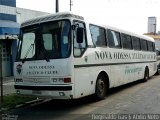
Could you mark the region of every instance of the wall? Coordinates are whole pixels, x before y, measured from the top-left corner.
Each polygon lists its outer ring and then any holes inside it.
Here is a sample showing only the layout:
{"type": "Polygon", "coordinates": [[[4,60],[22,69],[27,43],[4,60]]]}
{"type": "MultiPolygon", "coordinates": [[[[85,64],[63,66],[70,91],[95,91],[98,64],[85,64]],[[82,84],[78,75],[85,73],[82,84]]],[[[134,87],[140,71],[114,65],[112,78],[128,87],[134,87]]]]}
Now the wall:
{"type": "Polygon", "coordinates": [[[36,18],[34,17],[41,16],[46,14],[50,14],[49,13],[38,11],[31,10],[27,9],[20,8],[16,8],[17,22],[21,24],[23,22],[29,19],[36,18]]]}

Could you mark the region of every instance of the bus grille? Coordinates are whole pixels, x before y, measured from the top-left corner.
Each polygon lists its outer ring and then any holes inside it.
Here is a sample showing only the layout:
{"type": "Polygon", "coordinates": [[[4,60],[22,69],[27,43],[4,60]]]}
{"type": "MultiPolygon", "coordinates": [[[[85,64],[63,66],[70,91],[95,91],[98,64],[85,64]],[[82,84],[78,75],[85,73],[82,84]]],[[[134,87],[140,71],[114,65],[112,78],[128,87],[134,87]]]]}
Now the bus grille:
{"type": "Polygon", "coordinates": [[[24,78],[23,81],[25,84],[50,84],[50,78],[24,78]]]}

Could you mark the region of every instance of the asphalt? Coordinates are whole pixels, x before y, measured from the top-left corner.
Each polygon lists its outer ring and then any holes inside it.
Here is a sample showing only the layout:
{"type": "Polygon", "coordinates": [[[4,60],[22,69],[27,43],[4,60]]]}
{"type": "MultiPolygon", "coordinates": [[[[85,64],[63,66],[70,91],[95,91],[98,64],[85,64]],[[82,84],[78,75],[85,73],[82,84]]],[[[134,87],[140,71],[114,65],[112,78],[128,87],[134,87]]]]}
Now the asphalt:
{"type": "Polygon", "coordinates": [[[107,120],[118,120],[116,119],[123,120],[160,120],[160,114],[159,116],[160,110],[160,75],[158,76],[154,76],[150,78],[147,82],[138,81],[112,89],[110,91],[104,100],[98,101],[94,100],[94,98],[90,96],[91,97],[87,97],[75,100],[53,100],[45,102],[39,104],[35,104],[27,105],[27,106],[5,112],[8,116],[11,115],[18,117],[18,120],[92,120],[90,119],[96,120],[109,119],[107,120]],[[111,115],[111,119],[106,116],[111,115]],[[152,119],[151,117],[155,115],[156,117],[152,119]],[[112,119],[112,115],[113,115],[113,119],[112,119]]]}

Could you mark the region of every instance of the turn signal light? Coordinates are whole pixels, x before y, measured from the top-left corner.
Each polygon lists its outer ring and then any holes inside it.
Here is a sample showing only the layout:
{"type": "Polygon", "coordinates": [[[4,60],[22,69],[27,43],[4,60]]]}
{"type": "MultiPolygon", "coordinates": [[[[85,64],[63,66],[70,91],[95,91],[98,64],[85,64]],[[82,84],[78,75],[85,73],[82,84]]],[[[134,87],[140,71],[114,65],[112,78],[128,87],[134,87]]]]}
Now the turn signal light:
{"type": "Polygon", "coordinates": [[[71,83],[71,78],[64,78],[64,83],[71,83]]]}

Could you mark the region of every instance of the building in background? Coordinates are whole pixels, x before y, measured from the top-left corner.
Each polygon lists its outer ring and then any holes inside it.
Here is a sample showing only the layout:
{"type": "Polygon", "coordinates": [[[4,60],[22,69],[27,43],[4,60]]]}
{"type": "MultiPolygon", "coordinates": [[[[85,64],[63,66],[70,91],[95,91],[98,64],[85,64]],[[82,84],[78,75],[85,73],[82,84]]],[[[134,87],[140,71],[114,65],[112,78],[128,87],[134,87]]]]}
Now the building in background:
{"type": "Polygon", "coordinates": [[[16,8],[16,0],[0,0],[0,47],[2,50],[1,54],[2,56],[2,73],[3,77],[13,76],[13,64],[16,58],[17,42],[18,34],[19,36],[20,24],[24,21],[41,15],[48,14],[48,13],[37,11],[30,10],[21,8],[16,8]]]}
{"type": "Polygon", "coordinates": [[[148,33],[143,34],[153,38],[155,41],[155,43],[156,47],[155,45],[156,49],[158,49],[160,52],[160,31],[157,32],[156,30],[157,28],[156,29],[157,23],[156,17],[148,17],[148,33]]]}
{"type": "Polygon", "coordinates": [[[157,24],[156,17],[148,17],[148,33],[153,34],[157,33],[156,32],[156,28],[157,24]]]}
{"type": "Polygon", "coordinates": [[[13,61],[15,60],[16,54],[16,49],[17,41],[16,43],[17,37],[17,36],[19,33],[19,29],[20,25],[16,22],[16,0],[0,0],[0,47],[2,51],[1,53],[2,57],[2,73],[3,77],[8,76],[14,75],[12,70],[13,66],[13,61]]]}

